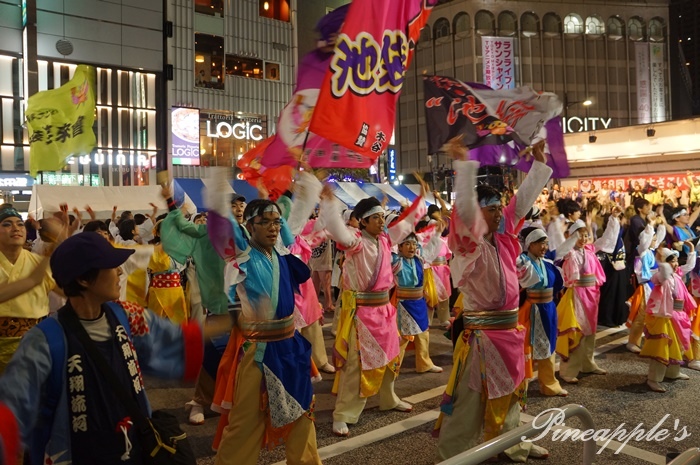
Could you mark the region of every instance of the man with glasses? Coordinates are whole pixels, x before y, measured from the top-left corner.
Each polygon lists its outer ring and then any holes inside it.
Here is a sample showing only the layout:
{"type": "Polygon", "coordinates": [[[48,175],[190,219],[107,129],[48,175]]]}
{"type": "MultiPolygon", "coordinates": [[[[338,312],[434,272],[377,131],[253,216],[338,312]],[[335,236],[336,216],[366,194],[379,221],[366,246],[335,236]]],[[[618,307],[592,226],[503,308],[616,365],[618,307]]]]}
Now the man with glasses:
{"type": "Polygon", "coordinates": [[[322,196],[320,217],[331,237],[344,252],[342,306],[340,320],[335,343],[334,358],[337,372],[333,390],[338,395],[333,416],[333,434],[340,436],[349,436],[348,423],[355,424],[364,408],[367,397],[380,393],[380,410],[412,411],[410,404],[399,399],[394,392],[394,383],[399,363],[399,341],[395,307],[389,302],[389,291],[394,285],[391,248],[393,244],[399,244],[410,234],[426,212],[424,197],[431,190],[419,177],[422,189],[421,195],[385,230],[384,210],[379,200],[373,197],[361,200],[354,209],[354,216],[359,219],[359,230],[347,227],[343,220],[340,206],[333,198],[329,186],[325,187],[322,196]]]}
{"type": "MultiPolygon", "coordinates": [[[[230,205],[224,194],[227,180],[220,176],[213,180],[214,189],[210,196],[210,214],[208,220],[208,231],[211,242],[228,265],[240,270],[239,281],[236,289],[242,304],[241,315],[237,322],[242,338],[251,343],[237,366],[234,383],[235,389],[227,426],[223,431],[215,461],[216,465],[235,464],[257,464],[261,446],[273,447],[284,442],[287,462],[297,464],[321,464],[316,445],[316,434],[312,418],[313,392],[311,384],[311,345],[294,329],[294,296],[299,290],[299,285],[310,278],[309,268],[292,254],[281,255],[275,247],[285,222],[276,203],[266,199],[254,199],[245,208],[243,218],[249,238],[245,236],[231,215],[230,205]]],[[[307,218],[312,211],[301,212],[293,208],[292,215],[307,218]]],[[[310,202],[299,202],[305,206],[310,202]]]]}

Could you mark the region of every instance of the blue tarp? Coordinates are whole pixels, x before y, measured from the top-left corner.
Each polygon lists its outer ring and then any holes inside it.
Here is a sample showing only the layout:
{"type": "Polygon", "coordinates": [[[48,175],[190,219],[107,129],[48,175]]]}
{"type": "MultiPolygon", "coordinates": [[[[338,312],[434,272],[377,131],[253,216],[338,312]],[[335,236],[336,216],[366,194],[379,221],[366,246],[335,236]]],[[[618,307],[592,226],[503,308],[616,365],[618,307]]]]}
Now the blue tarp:
{"type": "Polygon", "coordinates": [[[384,193],[380,188],[375,185],[371,183],[358,183],[360,187],[363,191],[371,196],[376,198],[381,201],[385,195],[388,200],[387,204],[387,208],[391,210],[398,210],[402,207],[399,201],[390,195],[384,193]]]}
{"type": "MultiPolygon", "coordinates": [[[[202,191],[204,187],[204,183],[201,179],[193,178],[176,178],[174,185],[174,193],[176,202],[182,198],[182,192],[186,192],[199,211],[205,211],[206,209],[202,195],[202,191]]],[[[248,202],[259,197],[257,190],[245,181],[237,180],[233,181],[229,181],[234,191],[239,194],[244,196],[248,202]]]]}

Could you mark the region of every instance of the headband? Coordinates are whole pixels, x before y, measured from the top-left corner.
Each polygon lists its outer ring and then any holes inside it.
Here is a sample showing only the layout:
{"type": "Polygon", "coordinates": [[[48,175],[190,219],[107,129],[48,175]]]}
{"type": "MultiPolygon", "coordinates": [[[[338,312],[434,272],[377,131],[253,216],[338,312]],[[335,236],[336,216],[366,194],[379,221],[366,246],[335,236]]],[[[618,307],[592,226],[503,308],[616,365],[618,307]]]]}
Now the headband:
{"type": "Polygon", "coordinates": [[[546,233],[543,229],[536,228],[528,234],[525,240],[525,248],[527,249],[533,243],[537,242],[542,239],[548,238],[546,233]]]}
{"type": "Polygon", "coordinates": [[[21,215],[19,214],[15,208],[10,207],[0,210],[0,221],[4,221],[6,219],[10,217],[16,217],[22,219],[21,215]]]}
{"type": "Polygon", "coordinates": [[[483,199],[480,200],[479,203],[480,208],[483,208],[492,206],[497,205],[501,205],[501,200],[500,196],[495,196],[491,197],[487,197],[483,199]]]}
{"type": "Polygon", "coordinates": [[[246,222],[253,218],[269,212],[270,213],[275,212],[279,213],[279,210],[276,204],[273,203],[268,205],[263,208],[262,206],[255,209],[251,211],[251,212],[245,219],[246,222]]]}
{"type": "Polygon", "coordinates": [[[569,231],[569,235],[573,235],[577,230],[584,228],[586,228],[586,223],[585,225],[584,221],[579,219],[580,220],[575,221],[569,228],[568,233],[569,231]]]}
{"type": "Polygon", "coordinates": [[[674,220],[681,216],[688,214],[688,211],[685,209],[683,209],[672,215],[672,219],[674,220]]]}
{"type": "Polygon", "coordinates": [[[415,233],[411,233],[399,244],[403,244],[409,242],[413,242],[418,243],[418,239],[415,233]]]}
{"type": "Polygon", "coordinates": [[[666,248],[662,248],[658,252],[664,262],[667,262],[670,257],[672,256],[679,257],[679,254],[680,255],[678,251],[666,248]]]}
{"type": "Polygon", "coordinates": [[[384,214],[384,208],[379,205],[373,207],[365,213],[362,217],[362,219],[364,219],[368,218],[368,217],[378,213],[384,214]]]}

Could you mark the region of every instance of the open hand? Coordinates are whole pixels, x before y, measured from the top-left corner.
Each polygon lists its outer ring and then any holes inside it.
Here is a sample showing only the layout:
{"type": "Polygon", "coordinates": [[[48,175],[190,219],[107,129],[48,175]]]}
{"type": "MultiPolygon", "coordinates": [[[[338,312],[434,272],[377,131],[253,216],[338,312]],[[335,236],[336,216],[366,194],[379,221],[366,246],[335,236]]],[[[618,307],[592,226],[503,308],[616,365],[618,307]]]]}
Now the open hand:
{"type": "Polygon", "coordinates": [[[468,149],[464,143],[464,136],[461,134],[449,140],[440,150],[445,152],[452,158],[456,160],[468,160],[468,149]]]}

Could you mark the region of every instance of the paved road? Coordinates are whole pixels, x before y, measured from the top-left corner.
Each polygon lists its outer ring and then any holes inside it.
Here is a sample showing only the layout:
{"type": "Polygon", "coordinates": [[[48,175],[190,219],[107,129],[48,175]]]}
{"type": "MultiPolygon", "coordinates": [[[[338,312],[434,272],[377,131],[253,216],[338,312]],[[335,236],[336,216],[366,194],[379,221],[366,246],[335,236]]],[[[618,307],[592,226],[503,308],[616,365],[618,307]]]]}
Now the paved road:
{"type": "MultiPolygon", "coordinates": [[[[530,385],[527,409],[522,416],[523,421],[528,421],[544,410],[572,403],[581,404],[591,411],[597,428],[613,430],[621,426],[631,432],[638,424],[647,432],[658,423],[662,422],[656,430],[657,440],[661,429],[666,428],[669,433],[664,441],[653,440],[654,433],[648,435],[652,440],[630,441],[624,446],[624,439],[613,442],[596,457],[596,464],[611,464],[630,465],[666,463],[666,454],[685,450],[700,444],[700,417],[697,413],[700,382],[700,372],[684,369],[691,380],[665,383],[669,391],[664,394],[649,392],[645,385],[647,362],[623,349],[627,332],[624,328],[600,328],[597,337],[598,364],[609,371],[608,376],[583,376],[579,385],[565,387],[571,392],[569,398],[553,398],[540,396],[536,380],[530,385]],[[683,426],[692,435],[682,440],[682,431],[683,426]]],[[[315,385],[318,446],[325,465],[360,464],[364,465],[399,464],[426,465],[435,463],[435,439],[430,436],[442,393],[451,369],[451,343],[442,336],[443,330],[434,327],[431,331],[431,355],[435,363],[445,368],[442,374],[417,374],[414,370],[414,358],[409,351],[396,384],[396,394],[414,404],[413,413],[379,412],[377,398],[370,398],[357,426],[351,424],[351,438],[343,439],[334,437],[331,432],[332,414],[335,399],[331,394],[332,376],[324,374],[324,381],[315,385]]],[[[154,408],[166,408],[179,417],[194,446],[199,465],[213,464],[212,440],[218,419],[215,414],[209,413],[203,426],[188,426],[184,405],[192,396],[193,386],[148,379],[147,389],[154,408]]],[[[547,463],[559,465],[581,463],[582,447],[581,442],[563,441],[553,442],[551,433],[537,443],[549,449],[551,456],[547,463]]],[[[263,452],[258,463],[267,465],[285,461],[283,448],[263,452]]],[[[324,333],[328,350],[333,340],[326,327],[324,333]]],[[[566,422],[571,427],[581,426],[577,419],[566,422]]]]}

